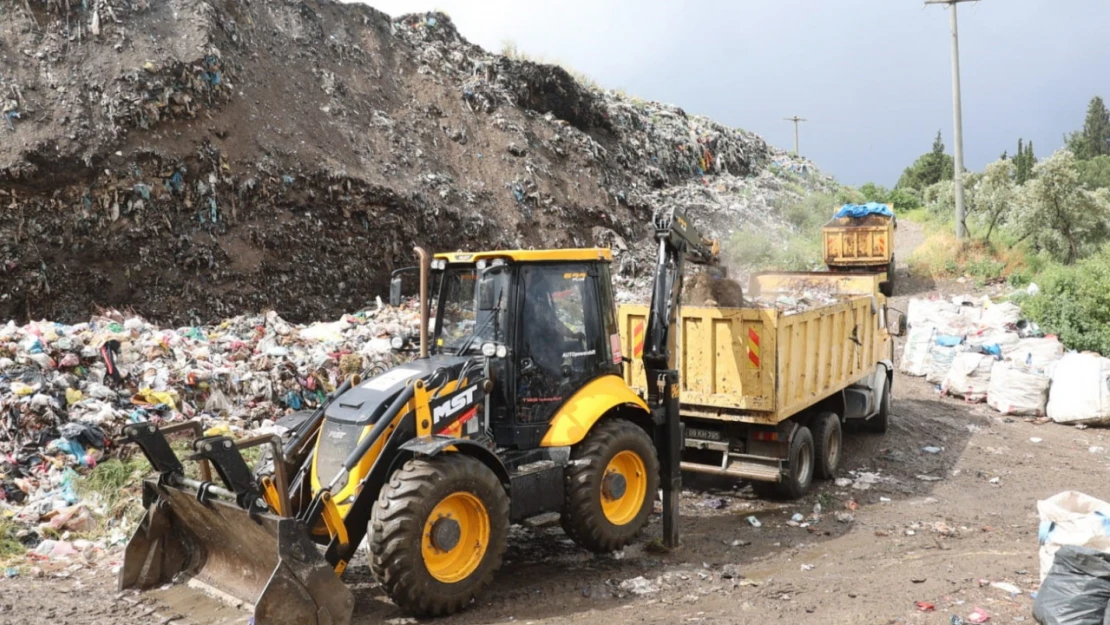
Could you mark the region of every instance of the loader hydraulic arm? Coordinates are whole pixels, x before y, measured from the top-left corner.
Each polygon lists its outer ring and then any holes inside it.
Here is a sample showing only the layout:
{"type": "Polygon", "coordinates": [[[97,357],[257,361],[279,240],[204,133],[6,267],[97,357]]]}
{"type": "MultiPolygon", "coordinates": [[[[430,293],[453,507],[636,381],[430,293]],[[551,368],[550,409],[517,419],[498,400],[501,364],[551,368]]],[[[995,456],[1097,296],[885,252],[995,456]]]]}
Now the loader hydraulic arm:
{"type": "Polygon", "coordinates": [[[674,330],[681,299],[685,263],[714,264],[718,258],[717,242],[704,239],[692,225],[683,211],[674,209],[656,213],[654,223],[658,252],[651,303],[648,316],[643,359],[650,405],[655,425],[655,443],[660,456],[661,480],[663,495],[663,537],[665,546],[672,548],[677,546],[679,539],[678,519],[681,488],[680,458],[682,445],[682,431],[679,419],[679,375],[674,358],[674,330]]]}

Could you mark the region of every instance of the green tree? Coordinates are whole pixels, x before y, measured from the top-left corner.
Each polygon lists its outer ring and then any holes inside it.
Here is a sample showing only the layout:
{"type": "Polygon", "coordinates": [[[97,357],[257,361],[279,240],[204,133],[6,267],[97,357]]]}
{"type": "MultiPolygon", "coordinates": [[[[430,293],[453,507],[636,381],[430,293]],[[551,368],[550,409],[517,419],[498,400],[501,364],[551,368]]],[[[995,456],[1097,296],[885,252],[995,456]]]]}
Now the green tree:
{"type": "Polygon", "coordinates": [[[1016,183],[1022,185],[1032,177],[1034,168],[1036,164],[1036,158],[1033,152],[1033,145],[1031,140],[1026,146],[1023,140],[1019,138],[1018,147],[1018,151],[1013,160],[1014,168],[1013,172],[1016,183]]]}
{"type": "Polygon", "coordinates": [[[1110,191],[1103,189],[1093,193],[1079,185],[1079,171],[1076,157],[1069,150],[1060,150],[1035,166],[1033,179],[1023,186],[1014,215],[1015,227],[1022,239],[1029,239],[1037,249],[1045,250],[1056,259],[1066,264],[1072,264],[1098,247],[1108,236],[1106,217],[1110,215],[1110,191]]]}
{"type": "Polygon", "coordinates": [[[1110,155],[1110,113],[1101,97],[1095,95],[1090,102],[1082,130],[1071,134],[1067,139],[1068,148],[1080,159],[1084,160],[1102,155],[1110,155]]]}
{"type": "Polygon", "coordinates": [[[931,151],[918,158],[910,167],[906,168],[894,189],[910,188],[915,189],[923,189],[945,179],[952,179],[954,172],[954,162],[951,156],[945,153],[945,149],[940,130],[938,132],[931,151]]]}
{"type": "Polygon", "coordinates": [[[980,179],[972,188],[968,198],[970,220],[985,231],[983,239],[988,242],[998,226],[1006,225],[1015,204],[1017,193],[1015,182],[1016,157],[1011,160],[1003,159],[987,165],[980,179]]]}
{"type": "Polygon", "coordinates": [[[1083,187],[1089,190],[1094,191],[1098,189],[1110,189],[1110,155],[1102,155],[1090,159],[1078,162],[1077,164],[1079,171],[1079,180],[1083,187]]]}

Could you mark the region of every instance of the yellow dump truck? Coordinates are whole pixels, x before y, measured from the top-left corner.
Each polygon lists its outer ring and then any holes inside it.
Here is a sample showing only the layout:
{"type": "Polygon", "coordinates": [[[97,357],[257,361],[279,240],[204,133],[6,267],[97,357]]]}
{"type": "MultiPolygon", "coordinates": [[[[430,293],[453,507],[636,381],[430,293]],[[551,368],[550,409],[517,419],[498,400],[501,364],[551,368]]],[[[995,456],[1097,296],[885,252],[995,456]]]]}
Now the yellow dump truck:
{"type": "MultiPolygon", "coordinates": [[[[748,294],[758,304],[742,308],[681,307],[679,312],[676,357],[681,383],[681,420],[684,428],[682,470],[750,479],[760,495],[799,498],[807,492],[814,478],[832,478],[841,460],[842,424],[857,422],[863,430],[885,433],[890,414],[893,350],[885,297],[879,292],[880,274],[812,272],[759,274],[753,277],[748,294]]],[[[618,311],[623,353],[631,356],[623,374],[629,386],[644,392],[643,343],[648,307],[625,304],[618,311]]],[[[894,334],[901,332],[901,317],[892,324],[894,334]]]]}
{"type": "Polygon", "coordinates": [[[822,228],[824,261],[831,272],[864,272],[883,273],[887,276],[880,283],[880,291],[887,296],[892,296],[895,274],[894,238],[896,222],[891,204],[878,205],[874,204],[857,207],[849,205],[837,210],[832,220],[822,228]]]}

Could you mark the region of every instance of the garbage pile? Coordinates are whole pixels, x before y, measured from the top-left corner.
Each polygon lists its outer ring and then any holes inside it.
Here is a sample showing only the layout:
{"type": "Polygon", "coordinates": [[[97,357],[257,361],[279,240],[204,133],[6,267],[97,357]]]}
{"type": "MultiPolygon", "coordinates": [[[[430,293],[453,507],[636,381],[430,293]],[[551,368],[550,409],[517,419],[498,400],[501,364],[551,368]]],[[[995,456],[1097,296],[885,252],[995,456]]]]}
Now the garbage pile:
{"type": "Polygon", "coordinates": [[[271,308],[293,322],[332,317],[368,304],[360,294],[384,291],[390,270],[410,264],[413,241],[435,251],[613,245],[618,257],[618,292],[626,299],[644,299],[652,267],[650,215],[659,207],[689,206],[700,230],[726,243],[737,228],[750,228],[773,242],[792,232],[780,208],[810,192],[837,186],[806,160],[774,149],[756,135],[680,109],[581,84],[562,68],[490,53],[466,41],[442,12],[392,18],[361,3],[207,0],[62,2],[31,0],[9,6],[0,29],[0,109],[0,206],[0,319],[81,321],[99,306],[131,307],[150,319],[174,325],[195,324],[271,308]]]}
{"type": "Polygon", "coordinates": [[[198,418],[209,433],[282,433],[275,420],[287,413],[315,408],[342,380],[354,373],[382,371],[404,358],[390,349],[390,337],[411,335],[419,326],[419,309],[413,304],[395,307],[379,306],[329,322],[300,325],[287,322],[276,313],[235,317],[214,325],[165,329],[136,316],[109,310],[84,323],[70,325],[43,321],[19,326],[12,322],[0,328],[0,519],[10,516],[19,524],[37,530],[25,533],[20,539],[43,557],[70,552],[72,544],[54,541],[41,548],[39,540],[63,531],[85,532],[94,529],[90,511],[76,489],[77,478],[113,452],[113,441],[125,423],[145,421],[165,423],[198,418]]]}
{"type": "Polygon", "coordinates": [[[988,298],[974,299],[964,295],[950,299],[911,299],[908,311],[908,332],[900,366],[902,373],[923,378],[943,394],[979,403],[984,402],[1002,414],[1049,418],[1058,423],[1110,426],[1110,360],[1097,354],[1068,352],[1056,336],[1044,334],[1037,325],[1023,318],[1020,307],[1011,302],[993,302],[988,298]]]}

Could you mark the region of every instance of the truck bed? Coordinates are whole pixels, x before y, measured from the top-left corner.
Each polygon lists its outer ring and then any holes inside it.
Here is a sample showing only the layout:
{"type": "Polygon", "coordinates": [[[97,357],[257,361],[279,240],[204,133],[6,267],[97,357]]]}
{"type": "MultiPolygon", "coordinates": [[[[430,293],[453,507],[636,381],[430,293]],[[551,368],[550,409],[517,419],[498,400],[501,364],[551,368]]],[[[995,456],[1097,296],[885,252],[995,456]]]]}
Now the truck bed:
{"type": "MultiPolygon", "coordinates": [[[[680,372],[683,414],[687,416],[772,425],[790,417],[874,372],[876,362],[889,356],[891,340],[880,322],[884,302],[877,289],[880,276],[867,274],[775,273],[754,276],[749,292],[753,302],[743,308],[681,307],[678,328],[677,366],[680,372]]],[[[625,368],[626,383],[642,391],[646,382],[642,360],[644,331],[648,310],[646,306],[625,305],[618,310],[623,353],[630,355],[631,365],[625,368]]]]}
{"type": "Polygon", "coordinates": [[[832,220],[822,228],[824,254],[826,265],[831,268],[884,268],[891,262],[893,251],[894,222],[891,218],[876,215],[860,218],[846,217],[832,220]]]}

